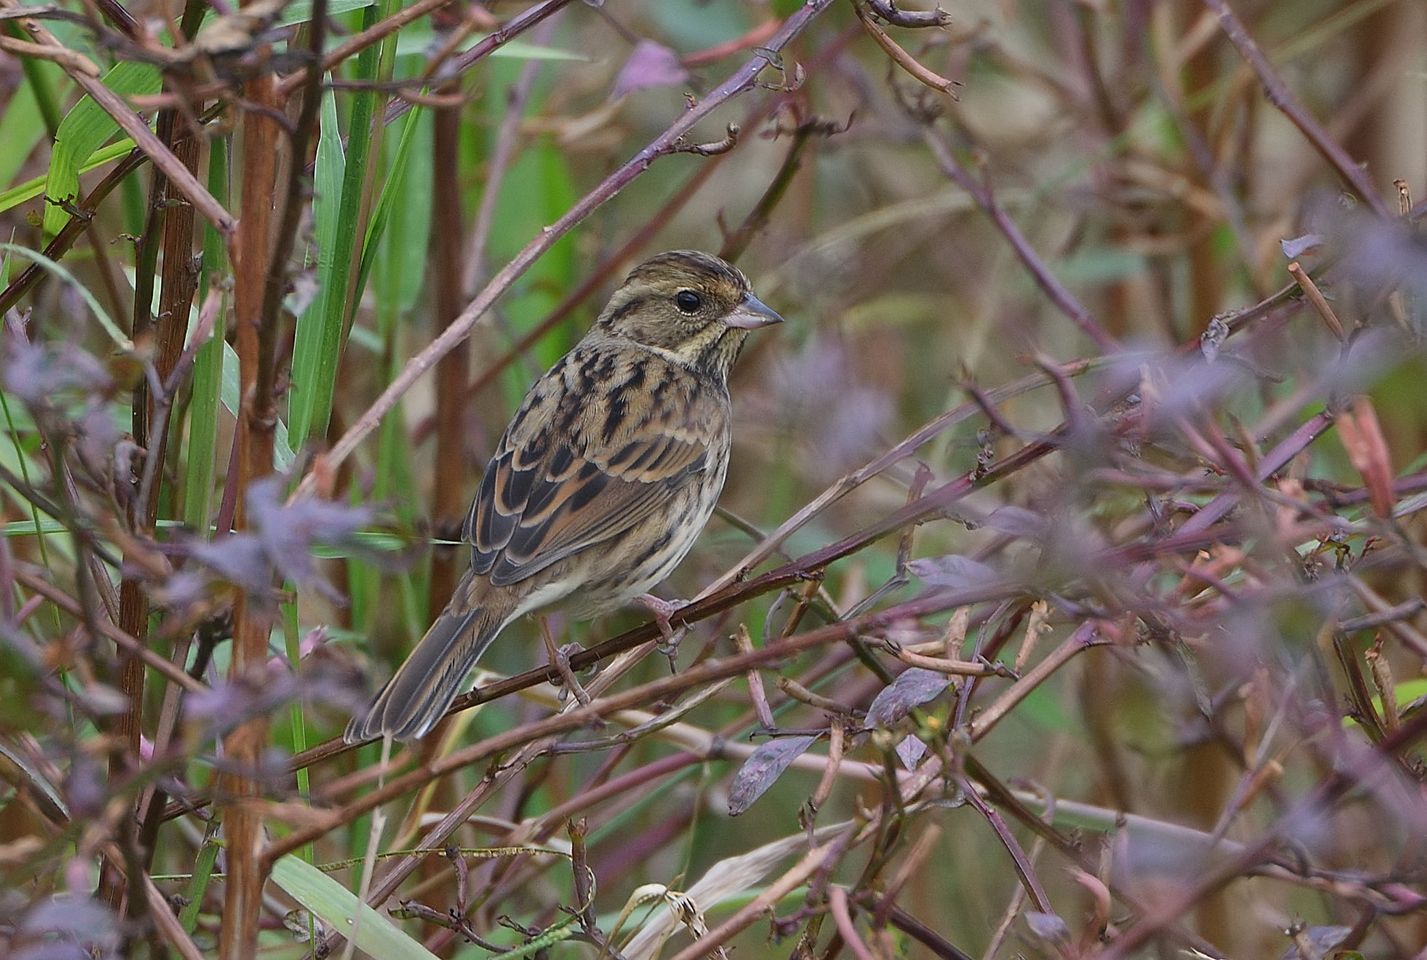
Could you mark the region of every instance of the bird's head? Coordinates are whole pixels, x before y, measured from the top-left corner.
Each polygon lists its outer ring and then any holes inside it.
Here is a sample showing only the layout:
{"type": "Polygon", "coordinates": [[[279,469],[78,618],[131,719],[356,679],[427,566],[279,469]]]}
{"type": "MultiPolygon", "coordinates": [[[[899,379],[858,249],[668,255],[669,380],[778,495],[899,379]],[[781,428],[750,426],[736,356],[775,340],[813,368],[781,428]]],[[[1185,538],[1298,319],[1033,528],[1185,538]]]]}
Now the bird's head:
{"type": "Polygon", "coordinates": [[[753,295],[745,274],[718,257],[705,253],[685,250],[661,253],[634,268],[602,313],[596,326],[608,334],[625,338],[662,353],[683,364],[727,376],[749,330],[782,322],[782,318],[753,295]]]}

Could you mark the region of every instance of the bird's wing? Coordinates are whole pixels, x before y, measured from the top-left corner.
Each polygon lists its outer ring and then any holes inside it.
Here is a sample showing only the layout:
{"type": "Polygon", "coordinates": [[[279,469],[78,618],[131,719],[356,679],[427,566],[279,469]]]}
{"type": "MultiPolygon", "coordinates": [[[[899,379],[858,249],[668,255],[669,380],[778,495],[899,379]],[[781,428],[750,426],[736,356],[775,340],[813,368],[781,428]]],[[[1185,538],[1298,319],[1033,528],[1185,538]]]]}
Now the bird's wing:
{"type": "Polygon", "coordinates": [[[571,555],[613,538],[671,503],[686,479],[709,466],[711,439],[725,448],[729,417],[725,392],[709,390],[688,372],[651,354],[631,356],[577,348],[533,386],[494,454],[467,518],[466,534],[474,549],[473,569],[498,586],[516,583],[571,555]]]}

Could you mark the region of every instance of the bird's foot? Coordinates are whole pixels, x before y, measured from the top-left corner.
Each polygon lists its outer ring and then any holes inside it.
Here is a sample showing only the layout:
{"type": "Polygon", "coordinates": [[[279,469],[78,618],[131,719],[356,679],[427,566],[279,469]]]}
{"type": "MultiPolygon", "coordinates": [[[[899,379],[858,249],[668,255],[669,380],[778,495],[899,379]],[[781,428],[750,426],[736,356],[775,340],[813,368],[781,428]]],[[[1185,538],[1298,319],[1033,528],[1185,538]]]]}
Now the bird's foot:
{"type": "Polygon", "coordinates": [[[591,698],[576,676],[570,664],[570,658],[575,654],[583,651],[583,647],[577,643],[569,643],[554,650],[551,662],[560,675],[563,688],[562,692],[567,691],[574,696],[581,705],[585,706],[591,704],[591,698]]]}
{"type": "Polygon", "coordinates": [[[557,685],[562,687],[561,696],[562,701],[566,694],[573,694],[582,706],[588,705],[592,699],[576,677],[570,663],[571,656],[584,650],[578,643],[570,643],[557,648],[552,635],[544,618],[540,618],[541,632],[550,664],[559,675],[560,679],[557,685]]]}
{"type": "Polygon", "coordinates": [[[653,615],[663,640],[656,649],[669,660],[671,671],[675,669],[675,660],[680,640],[687,629],[682,626],[676,630],[669,621],[672,614],[687,605],[687,601],[681,600],[665,601],[648,593],[635,597],[635,602],[649,610],[653,615]]]}

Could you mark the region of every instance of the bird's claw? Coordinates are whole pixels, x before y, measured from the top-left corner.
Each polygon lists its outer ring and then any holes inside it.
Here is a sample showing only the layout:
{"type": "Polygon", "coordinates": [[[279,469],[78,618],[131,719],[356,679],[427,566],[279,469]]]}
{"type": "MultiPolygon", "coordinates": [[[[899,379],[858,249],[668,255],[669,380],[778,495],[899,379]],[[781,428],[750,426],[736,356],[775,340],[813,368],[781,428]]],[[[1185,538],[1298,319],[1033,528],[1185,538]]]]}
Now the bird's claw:
{"type": "Polygon", "coordinates": [[[675,662],[680,641],[686,628],[682,626],[676,630],[669,621],[672,614],[686,606],[686,601],[678,600],[666,601],[649,594],[645,594],[636,598],[636,602],[651,612],[662,638],[655,649],[669,660],[671,672],[675,669],[675,662]]]}
{"type": "Polygon", "coordinates": [[[547,636],[547,652],[551,665],[559,675],[557,686],[562,686],[561,697],[572,693],[583,707],[591,702],[591,697],[578,680],[570,664],[572,655],[584,649],[577,643],[571,643],[556,648],[547,636]]]}

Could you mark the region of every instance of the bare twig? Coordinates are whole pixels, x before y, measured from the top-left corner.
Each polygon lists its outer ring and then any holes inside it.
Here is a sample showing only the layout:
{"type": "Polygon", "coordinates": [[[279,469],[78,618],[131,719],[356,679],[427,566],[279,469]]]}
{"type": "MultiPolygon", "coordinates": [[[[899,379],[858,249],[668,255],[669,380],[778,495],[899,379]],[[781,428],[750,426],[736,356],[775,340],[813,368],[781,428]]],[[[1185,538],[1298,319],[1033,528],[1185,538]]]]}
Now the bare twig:
{"type": "MultiPolygon", "coordinates": [[[[872,18],[861,4],[855,4],[854,8],[865,30],[895,63],[914,79],[930,88],[955,99],[954,89],[956,81],[943,77],[920,62],[888,35],[872,18]]],[[[931,17],[939,14],[938,9],[931,17]]]]}
{"type": "Polygon", "coordinates": [[[999,204],[989,186],[975,179],[938,135],[929,126],[924,129],[923,138],[942,171],[970,195],[1003,234],[1034,279],[1054,304],[1102,350],[1111,352],[1116,346],[1114,339],[1102,329],[1092,314],[1059,280],[1042,261],[1019,228],[999,204]]]}
{"type": "Polygon", "coordinates": [[[42,43],[31,43],[0,35],[0,49],[17,56],[29,57],[55,62],[72,75],[82,75],[94,78],[100,77],[101,72],[98,66],[86,56],[61,45],[54,45],[42,43]]]}
{"type": "MultiPolygon", "coordinates": [[[[568,4],[571,0],[543,0],[522,11],[501,27],[488,35],[468,50],[452,58],[443,75],[447,79],[463,73],[488,55],[568,4]]],[[[412,107],[410,102],[396,102],[388,108],[384,121],[389,124],[407,112],[412,107]]]]}
{"type": "Polygon", "coordinates": [[[1204,4],[1217,16],[1228,38],[1256,74],[1270,103],[1286,116],[1347,185],[1381,218],[1387,219],[1391,216],[1382,198],[1364,172],[1328,134],[1317,121],[1302,108],[1229,5],[1228,0],[1203,0],[1204,4]]]}
{"type": "Polygon", "coordinates": [[[835,920],[838,932],[856,960],[874,960],[871,953],[857,931],[850,912],[847,892],[842,886],[831,885],[828,890],[828,899],[830,910],[835,920]]]}
{"type": "Polygon", "coordinates": [[[952,20],[951,15],[938,6],[930,11],[906,11],[898,9],[894,0],[867,0],[868,5],[876,15],[892,25],[911,28],[937,27],[948,25],[952,20]]]}
{"type": "Polygon", "coordinates": [[[1346,341],[1347,335],[1346,330],[1317,285],[1296,260],[1288,265],[1287,270],[1304,293],[1327,327],[1340,342],[1346,341]]]}

